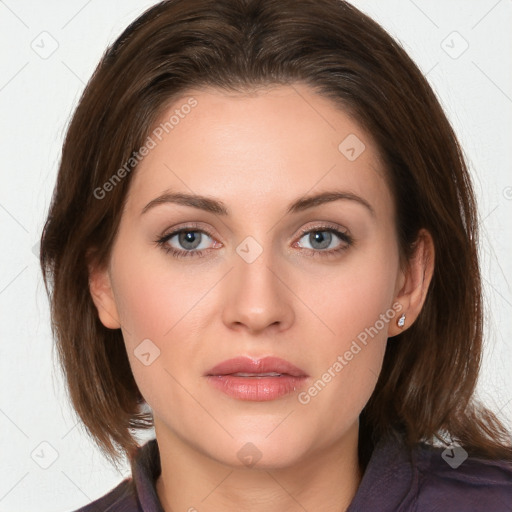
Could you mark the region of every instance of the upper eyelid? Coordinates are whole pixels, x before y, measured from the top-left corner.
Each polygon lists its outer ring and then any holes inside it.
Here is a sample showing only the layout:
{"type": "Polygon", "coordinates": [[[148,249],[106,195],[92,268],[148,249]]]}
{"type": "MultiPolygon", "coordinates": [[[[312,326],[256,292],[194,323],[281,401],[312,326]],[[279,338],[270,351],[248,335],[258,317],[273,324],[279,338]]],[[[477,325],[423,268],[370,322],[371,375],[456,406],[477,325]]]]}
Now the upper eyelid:
{"type": "Polygon", "coordinates": [[[170,230],[168,233],[163,234],[160,238],[163,239],[168,239],[173,237],[182,232],[200,232],[205,234],[213,238],[214,238],[214,235],[206,229],[202,227],[190,226],[185,226],[170,230]]]}
{"type": "Polygon", "coordinates": [[[301,236],[310,232],[315,231],[327,230],[326,231],[332,230],[339,231],[340,233],[348,235],[349,234],[347,229],[334,223],[329,223],[327,222],[323,224],[321,223],[317,225],[306,228],[302,228],[298,231],[301,236]]]}

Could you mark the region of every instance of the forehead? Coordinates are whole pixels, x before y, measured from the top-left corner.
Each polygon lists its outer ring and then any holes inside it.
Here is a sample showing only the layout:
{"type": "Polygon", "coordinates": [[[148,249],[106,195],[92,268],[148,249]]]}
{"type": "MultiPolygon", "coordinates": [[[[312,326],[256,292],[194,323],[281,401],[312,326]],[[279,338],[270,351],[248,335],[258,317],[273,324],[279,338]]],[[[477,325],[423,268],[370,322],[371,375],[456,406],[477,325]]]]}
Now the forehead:
{"type": "Polygon", "coordinates": [[[305,194],[336,188],[363,196],[378,209],[391,210],[391,198],[377,149],[369,134],[362,129],[356,121],[326,98],[317,94],[307,86],[298,84],[290,86],[275,86],[248,93],[234,93],[209,88],[188,91],[166,108],[150,134],[152,147],[136,169],[130,189],[127,206],[140,209],[149,201],[166,190],[207,195],[220,198],[235,209],[243,207],[268,210],[305,194]]]}

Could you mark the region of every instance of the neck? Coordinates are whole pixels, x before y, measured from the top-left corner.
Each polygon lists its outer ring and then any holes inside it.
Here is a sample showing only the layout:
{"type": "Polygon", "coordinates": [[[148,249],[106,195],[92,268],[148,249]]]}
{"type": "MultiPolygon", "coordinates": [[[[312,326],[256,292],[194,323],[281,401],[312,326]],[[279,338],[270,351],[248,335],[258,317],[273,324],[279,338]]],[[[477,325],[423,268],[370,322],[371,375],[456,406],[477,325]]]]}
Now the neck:
{"type": "Polygon", "coordinates": [[[198,450],[172,432],[158,426],[155,421],[162,471],[156,482],[157,493],[165,511],[211,512],[221,510],[227,512],[245,510],[253,512],[270,512],[316,510],[327,512],[343,512],[348,508],[356,492],[362,477],[358,456],[358,427],[357,423],[336,443],[302,456],[293,464],[286,467],[272,468],[243,467],[226,465],[198,450]]]}

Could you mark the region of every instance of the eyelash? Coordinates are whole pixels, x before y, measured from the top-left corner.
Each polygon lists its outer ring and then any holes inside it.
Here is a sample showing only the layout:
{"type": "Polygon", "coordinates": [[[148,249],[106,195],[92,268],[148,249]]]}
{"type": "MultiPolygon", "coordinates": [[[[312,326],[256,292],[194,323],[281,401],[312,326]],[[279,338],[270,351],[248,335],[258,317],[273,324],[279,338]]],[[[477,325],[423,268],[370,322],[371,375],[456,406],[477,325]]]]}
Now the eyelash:
{"type": "MultiPolygon", "coordinates": [[[[202,250],[192,250],[188,251],[172,248],[166,243],[173,237],[182,233],[195,232],[203,233],[213,238],[212,233],[196,224],[192,224],[185,227],[167,234],[156,240],[155,243],[167,253],[177,258],[192,257],[204,257],[206,252],[210,252],[210,249],[202,250]]],[[[354,242],[353,238],[349,235],[329,225],[314,226],[316,227],[301,230],[299,237],[300,240],[306,234],[317,232],[329,232],[334,234],[347,245],[342,245],[336,249],[326,250],[317,250],[305,248],[306,251],[313,252],[312,257],[324,257],[335,256],[349,248],[354,242]]]]}

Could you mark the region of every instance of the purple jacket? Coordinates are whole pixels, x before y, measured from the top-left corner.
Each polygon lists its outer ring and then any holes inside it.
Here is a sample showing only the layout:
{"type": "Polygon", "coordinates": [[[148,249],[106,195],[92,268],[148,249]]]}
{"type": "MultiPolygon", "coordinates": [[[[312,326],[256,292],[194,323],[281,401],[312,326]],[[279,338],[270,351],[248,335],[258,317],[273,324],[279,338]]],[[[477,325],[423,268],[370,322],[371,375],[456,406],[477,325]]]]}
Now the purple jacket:
{"type": "MultiPolygon", "coordinates": [[[[412,452],[406,449],[399,436],[390,436],[379,441],[375,447],[355,496],[346,512],[512,512],[512,462],[486,460],[479,458],[466,458],[463,450],[438,448],[419,443],[412,452]]],[[[106,495],[75,512],[164,512],[156,493],[155,482],[160,473],[160,462],[157,441],[152,439],[139,449],[133,468],[132,478],[127,478],[106,495]]]]}

